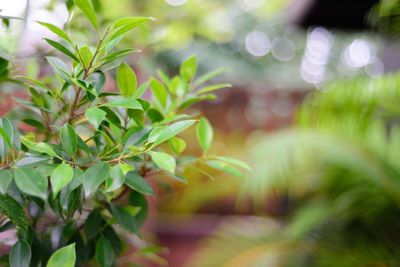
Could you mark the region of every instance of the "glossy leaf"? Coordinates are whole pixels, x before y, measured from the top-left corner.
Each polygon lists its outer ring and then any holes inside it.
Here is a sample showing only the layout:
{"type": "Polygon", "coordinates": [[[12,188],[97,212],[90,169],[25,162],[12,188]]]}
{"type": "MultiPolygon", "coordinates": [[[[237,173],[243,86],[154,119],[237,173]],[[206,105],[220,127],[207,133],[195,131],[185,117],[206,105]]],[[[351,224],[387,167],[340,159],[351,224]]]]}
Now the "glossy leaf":
{"type": "Polygon", "coordinates": [[[196,56],[192,56],[183,62],[180,68],[180,75],[187,81],[191,80],[194,76],[197,70],[197,61],[196,56]]]}
{"type": "Polygon", "coordinates": [[[154,196],[154,193],[152,188],[150,184],[141,176],[140,176],[138,172],[134,171],[129,171],[126,176],[125,181],[126,184],[133,189],[143,194],[154,196]]]}
{"type": "Polygon", "coordinates": [[[83,184],[85,191],[85,193],[86,197],[95,192],[100,185],[101,184],[105,181],[109,174],[109,166],[106,162],[100,161],[90,167],[84,172],[83,179],[83,184]]]}
{"type": "Polygon", "coordinates": [[[103,121],[106,115],[106,112],[97,107],[93,107],[86,110],[85,114],[89,122],[97,129],[102,121],[103,121]]]}
{"type": "Polygon", "coordinates": [[[194,86],[197,86],[223,73],[227,71],[227,69],[223,68],[219,68],[221,69],[214,70],[202,75],[195,80],[194,82],[194,86]]]}
{"type": "Polygon", "coordinates": [[[213,129],[211,125],[205,117],[202,117],[200,121],[197,126],[197,138],[200,145],[204,152],[206,152],[211,144],[213,137],[213,129]]]}
{"type": "Polygon", "coordinates": [[[155,97],[160,104],[164,107],[166,106],[167,102],[167,92],[164,86],[157,80],[153,78],[151,78],[150,85],[152,91],[155,97]]]}
{"type": "Polygon", "coordinates": [[[173,173],[175,172],[176,164],[175,159],[170,155],[166,153],[153,151],[149,153],[151,156],[153,161],[158,167],[171,173],[173,173]]]}
{"type": "Polygon", "coordinates": [[[186,129],[192,125],[197,121],[194,120],[186,120],[182,121],[176,122],[166,127],[154,143],[154,146],[158,145],[178,134],[186,129]]]}
{"type": "Polygon", "coordinates": [[[123,185],[125,180],[125,176],[122,169],[120,164],[113,166],[110,171],[110,173],[106,181],[105,188],[106,192],[110,192],[115,190],[119,188],[123,185]]]}
{"type": "Polygon", "coordinates": [[[64,39],[70,43],[72,43],[72,42],[68,35],[61,29],[54,25],[49,23],[43,22],[38,21],[39,24],[47,28],[51,31],[56,34],[60,37],[64,39]]]}
{"type": "Polygon", "coordinates": [[[97,261],[101,267],[112,267],[114,264],[115,258],[115,254],[112,246],[110,241],[106,238],[104,236],[100,236],[102,237],[97,241],[96,246],[96,257],[97,261]]]}
{"type": "Polygon", "coordinates": [[[185,149],[186,148],[186,144],[184,140],[178,137],[174,137],[169,140],[169,144],[171,149],[176,155],[180,155],[185,149]]]}
{"type": "Polygon", "coordinates": [[[4,117],[3,116],[0,120],[0,155],[1,157],[5,157],[10,149],[12,144],[11,145],[11,140],[13,140],[14,131],[11,123],[8,118],[4,117]]]}
{"type": "Polygon", "coordinates": [[[224,162],[216,161],[206,161],[206,164],[212,167],[220,170],[229,174],[240,178],[244,178],[244,176],[239,170],[228,163],[224,162]]]}
{"type": "Polygon", "coordinates": [[[118,86],[122,95],[129,98],[132,97],[136,89],[137,85],[137,80],[135,72],[126,64],[122,62],[117,71],[117,80],[118,86]]]}
{"type": "Polygon", "coordinates": [[[77,136],[73,128],[70,124],[66,123],[62,128],[60,132],[61,141],[63,146],[65,150],[69,155],[74,156],[77,148],[77,142],[78,144],[77,136]]]}
{"type": "Polygon", "coordinates": [[[121,225],[123,227],[127,230],[131,232],[136,233],[140,238],[140,222],[137,217],[134,216],[125,209],[122,207],[114,203],[110,203],[110,207],[113,214],[121,225]]]}
{"type": "Polygon", "coordinates": [[[147,89],[149,87],[150,83],[151,82],[146,82],[144,83],[140,86],[137,89],[134,93],[132,97],[132,98],[136,99],[141,97],[147,89]]]}
{"type": "Polygon", "coordinates": [[[1,195],[0,193],[0,209],[13,223],[19,227],[24,230],[27,230],[28,226],[28,223],[27,218],[24,211],[22,207],[14,198],[7,194],[8,195],[1,195]]]}
{"type": "Polygon", "coordinates": [[[29,141],[26,137],[21,136],[20,139],[23,144],[27,147],[33,150],[37,151],[41,153],[45,153],[53,157],[60,158],[48,144],[42,142],[38,143],[33,142],[29,141]]]}
{"type": "Polygon", "coordinates": [[[142,106],[137,100],[128,98],[112,98],[114,99],[110,99],[107,103],[103,104],[103,106],[120,107],[131,109],[136,109],[141,110],[143,109],[142,106]]]}
{"type": "Polygon", "coordinates": [[[47,178],[38,170],[33,168],[25,167],[21,167],[14,170],[14,180],[18,188],[23,192],[29,195],[36,196],[41,198],[46,199],[47,195],[47,191],[48,183],[47,178]]]}
{"type": "Polygon", "coordinates": [[[30,246],[27,242],[23,240],[19,240],[11,249],[9,256],[9,262],[11,267],[28,267],[30,264],[31,259],[32,255],[30,246]]]}
{"type": "Polygon", "coordinates": [[[223,88],[231,87],[231,84],[227,83],[223,83],[221,84],[217,84],[205,87],[201,89],[197,92],[197,94],[201,94],[206,93],[217,90],[223,88]]]}
{"type": "Polygon", "coordinates": [[[218,160],[226,162],[237,166],[248,170],[251,170],[251,167],[246,163],[237,159],[229,157],[223,156],[215,156],[212,158],[218,159],[218,160]]]}
{"type": "Polygon", "coordinates": [[[2,194],[6,194],[7,190],[8,187],[12,180],[12,173],[10,171],[6,170],[0,170],[0,193],[2,194]]]}
{"type": "Polygon", "coordinates": [[[50,179],[52,187],[53,195],[54,199],[55,198],[59,191],[69,183],[73,179],[74,175],[74,171],[69,165],[64,162],[63,162],[55,169],[51,175],[50,179]]]}
{"type": "Polygon", "coordinates": [[[76,258],[75,247],[75,243],[73,243],[69,245],[59,249],[54,253],[51,256],[48,262],[47,263],[46,267],[74,267],[75,265],[76,258]]]}
{"type": "Polygon", "coordinates": [[[94,26],[97,31],[98,29],[98,23],[96,15],[93,7],[90,1],[91,0],[73,0],[75,4],[84,14],[88,19],[93,26],[94,26]]]}
{"type": "Polygon", "coordinates": [[[70,57],[74,60],[78,62],[79,62],[79,60],[72,51],[71,51],[66,47],[60,43],[57,42],[46,38],[43,39],[50,45],[59,51],[70,57]]]}

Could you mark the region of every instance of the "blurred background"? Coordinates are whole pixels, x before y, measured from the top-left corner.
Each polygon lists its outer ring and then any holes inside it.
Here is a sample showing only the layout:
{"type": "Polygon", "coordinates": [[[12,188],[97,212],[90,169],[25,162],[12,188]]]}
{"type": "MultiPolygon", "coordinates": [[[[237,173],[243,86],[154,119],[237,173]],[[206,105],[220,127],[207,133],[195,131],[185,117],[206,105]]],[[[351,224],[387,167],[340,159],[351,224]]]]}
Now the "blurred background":
{"type": "MultiPolygon", "coordinates": [[[[399,266],[400,216],[400,75],[396,73],[400,66],[400,46],[398,42],[400,3],[396,0],[148,0],[92,0],[100,21],[105,24],[123,16],[153,16],[156,21],[140,27],[122,41],[118,46],[139,48],[143,51],[125,59],[134,68],[141,83],[160,69],[171,75],[178,73],[179,65],[188,56],[197,55],[200,73],[219,68],[228,70],[213,81],[232,83],[232,88],[220,90],[217,98],[197,105],[214,126],[216,136],[210,153],[229,155],[247,162],[253,169],[242,179],[211,170],[205,173],[194,169],[185,174],[190,184],[174,183],[152,176],[157,192],[157,201],[150,200],[150,217],[145,227],[144,241],[129,236],[129,244],[119,264],[125,267],[124,258],[146,257],[143,266],[399,266]],[[146,242],[154,244],[153,251],[136,250],[146,242]]],[[[9,79],[18,74],[27,74],[44,80],[51,79],[51,71],[43,57],[55,51],[41,38],[56,38],[35,20],[45,21],[61,27],[74,16],[68,29],[82,45],[91,45],[93,33],[80,13],[74,12],[72,0],[0,0],[0,115],[4,115],[16,105],[12,98],[27,96],[22,86],[9,79]]],[[[189,155],[201,154],[193,129],[185,134],[189,149],[185,153],[189,155]]],[[[114,76],[107,78],[108,91],[114,89],[114,76]]]]}

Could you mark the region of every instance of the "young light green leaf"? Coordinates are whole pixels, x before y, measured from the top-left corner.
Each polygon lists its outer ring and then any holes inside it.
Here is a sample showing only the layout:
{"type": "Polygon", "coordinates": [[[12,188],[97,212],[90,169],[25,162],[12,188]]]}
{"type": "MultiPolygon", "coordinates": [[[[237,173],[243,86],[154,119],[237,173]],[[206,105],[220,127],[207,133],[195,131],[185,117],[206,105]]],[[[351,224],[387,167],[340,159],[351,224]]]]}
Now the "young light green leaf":
{"type": "Polygon", "coordinates": [[[174,137],[169,140],[169,144],[171,149],[176,155],[180,155],[185,149],[186,148],[186,144],[184,140],[178,137],[174,137]]]}
{"type": "Polygon", "coordinates": [[[114,23],[113,28],[115,29],[119,27],[121,27],[129,24],[135,24],[136,26],[141,24],[142,23],[150,20],[154,20],[154,18],[150,17],[127,17],[119,19],[114,23]]]}
{"type": "Polygon", "coordinates": [[[77,143],[78,141],[77,136],[73,128],[70,124],[66,123],[62,128],[60,132],[61,141],[63,146],[65,150],[69,155],[74,156],[77,148],[77,143]]]}
{"type": "Polygon", "coordinates": [[[200,121],[197,126],[197,138],[200,145],[204,152],[205,153],[208,149],[212,141],[213,137],[213,129],[211,125],[205,117],[202,117],[200,121]]]}
{"type": "Polygon", "coordinates": [[[78,62],[79,62],[78,58],[75,55],[75,54],[66,47],[60,43],[57,42],[46,38],[43,39],[50,45],[59,51],[70,57],[74,60],[78,62]]]}
{"type": "Polygon", "coordinates": [[[110,241],[106,238],[104,236],[100,236],[102,237],[97,241],[96,248],[96,257],[97,261],[101,267],[110,267],[114,266],[115,256],[115,254],[112,246],[110,241]]]}
{"type": "Polygon", "coordinates": [[[192,56],[184,61],[181,66],[180,69],[180,74],[184,80],[189,81],[193,78],[197,70],[197,61],[196,56],[192,56]]]}
{"type": "Polygon", "coordinates": [[[7,190],[8,187],[12,180],[12,173],[10,171],[6,170],[0,170],[0,193],[2,194],[6,194],[7,190]]]}
{"type": "Polygon", "coordinates": [[[206,93],[217,90],[223,88],[231,87],[231,84],[227,83],[221,83],[223,84],[218,84],[205,87],[201,89],[197,92],[197,94],[201,94],[206,93]]]}
{"type": "Polygon", "coordinates": [[[90,67],[90,63],[92,60],[92,56],[93,58],[92,52],[88,46],[84,46],[80,48],[79,51],[80,59],[82,60],[77,60],[77,62],[82,62],[84,67],[86,69],[90,67]]]}
{"type": "Polygon", "coordinates": [[[206,164],[216,169],[218,169],[231,175],[236,176],[234,177],[244,178],[244,176],[239,170],[228,163],[219,161],[206,161],[206,164]]]}
{"type": "Polygon", "coordinates": [[[144,83],[140,86],[139,87],[134,93],[132,97],[132,98],[136,99],[141,97],[147,89],[150,83],[151,82],[146,82],[144,83]]]}
{"type": "Polygon", "coordinates": [[[117,38],[127,32],[135,28],[144,22],[149,20],[153,18],[123,18],[121,19],[114,24],[118,25],[118,27],[116,27],[114,25],[114,30],[117,30],[106,40],[109,42],[117,38]],[[139,20],[142,19],[142,21],[139,20]]]}
{"type": "Polygon", "coordinates": [[[182,121],[176,122],[166,127],[156,140],[153,145],[154,146],[156,146],[169,139],[186,129],[192,125],[197,121],[195,120],[186,120],[182,121]]]}
{"type": "Polygon", "coordinates": [[[150,85],[152,91],[155,97],[162,106],[165,107],[167,103],[167,92],[165,88],[162,83],[161,83],[157,80],[153,78],[151,78],[150,85]]]}
{"type": "Polygon", "coordinates": [[[143,110],[143,108],[142,106],[137,100],[129,98],[112,98],[106,103],[102,105],[104,106],[121,107],[130,109],[134,109],[143,110]]]}
{"type": "Polygon", "coordinates": [[[117,80],[118,86],[122,95],[129,98],[132,97],[136,89],[137,85],[137,80],[135,72],[128,65],[123,62],[122,62],[117,71],[117,80]]]}
{"type": "Polygon", "coordinates": [[[125,176],[122,169],[120,164],[113,166],[110,171],[110,173],[106,181],[105,188],[106,192],[110,192],[115,190],[119,188],[124,184],[125,180],[125,176]]]}
{"type": "Polygon", "coordinates": [[[237,159],[229,157],[223,156],[215,156],[211,158],[214,158],[218,160],[226,162],[237,166],[248,170],[251,170],[251,167],[246,163],[237,159]]]}
{"type": "Polygon", "coordinates": [[[103,121],[106,115],[106,112],[97,107],[93,107],[86,110],[85,114],[89,122],[97,129],[102,121],[103,121]]]}
{"type": "Polygon", "coordinates": [[[55,169],[51,175],[50,179],[52,187],[53,193],[53,197],[55,198],[60,190],[65,186],[73,179],[74,175],[74,171],[69,165],[64,162],[63,162],[55,169]]]}
{"type": "Polygon", "coordinates": [[[74,267],[75,265],[76,258],[75,247],[75,243],[73,243],[69,245],[59,249],[54,253],[53,253],[48,262],[46,266],[47,267],[74,267]]]}
{"type": "Polygon", "coordinates": [[[71,39],[69,37],[63,30],[52,24],[47,23],[38,21],[36,22],[43,26],[47,28],[51,31],[56,34],[60,37],[64,39],[70,43],[72,43],[71,39]]]}
{"type": "Polygon", "coordinates": [[[95,28],[98,32],[98,23],[96,15],[93,7],[90,1],[91,0],[73,0],[75,4],[84,14],[95,28]]]}
{"type": "Polygon", "coordinates": [[[174,158],[170,155],[166,153],[162,152],[157,152],[153,151],[148,153],[151,155],[153,161],[158,167],[171,173],[175,173],[176,163],[174,158]]]}
{"type": "Polygon", "coordinates": [[[136,217],[138,216],[132,216],[132,215],[129,211],[118,205],[112,202],[110,204],[111,210],[113,214],[121,225],[123,227],[129,231],[135,233],[140,237],[141,237],[140,232],[140,223],[139,218],[136,217]]]}
{"type": "Polygon", "coordinates": [[[141,176],[140,176],[138,172],[134,171],[129,171],[126,176],[125,183],[130,187],[140,193],[153,196],[154,198],[154,194],[151,185],[141,176]]]}
{"type": "Polygon", "coordinates": [[[223,68],[219,68],[221,69],[214,70],[202,75],[195,80],[193,85],[196,86],[198,86],[203,83],[213,78],[214,77],[219,75],[227,71],[227,69],[223,68]]]}
{"type": "Polygon", "coordinates": [[[28,223],[27,218],[23,209],[21,205],[13,198],[9,195],[8,194],[4,195],[0,195],[0,208],[1,212],[5,214],[13,223],[19,227],[24,230],[27,230],[28,226],[28,223]]]}
{"type": "Polygon", "coordinates": [[[32,142],[25,137],[24,136],[20,136],[20,139],[23,144],[27,147],[33,150],[37,151],[41,153],[45,153],[53,157],[60,158],[54,151],[50,146],[45,143],[42,142],[38,143],[32,142]]]}
{"type": "Polygon", "coordinates": [[[216,95],[214,94],[206,94],[208,95],[196,96],[190,96],[183,101],[179,108],[179,110],[182,110],[187,107],[197,102],[210,99],[216,99],[216,95]]]}
{"type": "Polygon", "coordinates": [[[24,240],[20,240],[16,243],[15,243],[10,252],[9,257],[9,262],[11,267],[28,267],[30,264],[32,254],[30,245],[25,241],[24,240]]]}
{"type": "Polygon", "coordinates": [[[83,186],[85,190],[85,194],[87,198],[90,194],[91,194],[96,191],[100,184],[104,182],[108,176],[109,174],[109,166],[106,162],[100,161],[90,167],[84,172],[83,179],[83,186]]]}
{"type": "Polygon", "coordinates": [[[29,195],[36,196],[45,199],[47,196],[47,192],[48,182],[46,177],[38,170],[34,168],[25,167],[21,167],[14,170],[14,180],[18,188],[23,192],[29,195]]]}

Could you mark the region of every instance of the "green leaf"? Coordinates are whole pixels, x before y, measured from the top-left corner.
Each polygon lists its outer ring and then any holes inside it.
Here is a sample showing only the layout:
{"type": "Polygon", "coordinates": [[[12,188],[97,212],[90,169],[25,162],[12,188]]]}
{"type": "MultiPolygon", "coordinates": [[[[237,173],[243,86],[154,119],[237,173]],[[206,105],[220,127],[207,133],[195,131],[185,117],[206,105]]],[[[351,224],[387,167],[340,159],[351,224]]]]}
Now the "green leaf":
{"type": "Polygon", "coordinates": [[[117,80],[118,86],[122,95],[129,98],[132,97],[136,89],[137,85],[137,80],[135,72],[128,65],[123,62],[122,62],[117,71],[117,80]]]}
{"type": "Polygon", "coordinates": [[[27,230],[28,227],[28,223],[27,218],[23,209],[21,205],[13,198],[9,195],[1,195],[0,193],[0,209],[13,223],[19,227],[24,230],[27,230]]]}
{"type": "Polygon", "coordinates": [[[213,129],[211,125],[205,117],[202,117],[200,121],[197,126],[197,138],[200,145],[204,152],[205,153],[208,149],[211,143],[212,143],[213,135],[213,129]]]}
{"type": "Polygon", "coordinates": [[[107,103],[103,104],[103,106],[107,106],[122,107],[130,109],[134,109],[143,110],[142,106],[137,100],[128,98],[112,98],[114,99],[110,99],[107,103]]]}
{"type": "Polygon", "coordinates": [[[87,46],[83,46],[83,47],[79,49],[79,51],[80,59],[83,61],[78,60],[77,62],[81,62],[86,69],[89,68],[90,62],[92,61],[92,57],[93,57],[92,53],[89,47],[87,46]]]}
{"type": "Polygon", "coordinates": [[[187,107],[197,102],[210,99],[216,99],[216,96],[213,94],[206,94],[208,95],[196,96],[191,96],[185,99],[182,103],[179,108],[179,110],[182,110],[187,107]]]}
{"type": "Polygon", "coordinates": [[[111,210],[113,214],[122,227],[131,232],[135,233],[140,237],[141,237],[140,232],[140,222],[136,216],[132,216],[132,215],[129,211],[118,205],[114,203],[110,203],[111,210]]]}
{"type": "Polygon", "coordinates": [[[103,121],[106,115],[106,112],[97,107],[93,107],[86,110],[85,114],[89,122],[97,129],[102,121],[103,121]]]}
{"type": "Polygon", "coordinates": [[[194,82],[194,86],[197,86],[213,78],[214,77],[219,75],[227,71],[227,69],[223,68],[219,68],[221,69],[214,70],[202,75],[195,80],[194,82]]]}
{"type": "Polygon", "coordinates": [[[43,39],[50,45],[59,51],[70,57],[74,60],[78,62],[79,62],[79,60],[72,51],[71,51],[66,47],[60,43],[57,42],[46,38],[43,39]]]}
{"type": "Polygon", "coordinates": [[[206,161],[206,164],[212,167],[220,170],[229,174],[240,178],[244,178],[244,175],[236,168],[229,164],[225,162],[215,161],[206,161]]]}
{"type": "Polygon", "coordinates": [[[192,125],[197,121],[195,120],[186,120],[182,121],[176,122],[166,127],[154,143],[153,146],[156,146],[169,139],[186,129],[192,125]]]}
{"type": "Polygon", "coordinates": [[[147,18],[123,18],[115,22],[114,28],[116,31],[109,37],[107,41],[109,42],[114,39],[117,38],[128,31],[129,31],[135,28],[144,22],[153,19],[149,17],[147,18]],[[118,27],[115,26],[116,25],[118,25],[118,27]]]}
{"type": "Polygon", "coordinates": [[[65,63],[61,60],[59,58],[55,57],[48,56],[46,58],[49,63],[53,68],[56,74],[64,80],[69,82],[71,78],[71,76],[69,73],[69,69],[65,63]]]}
{"type": "Polygon", "coordinates": [[[114,263],[115,259],[115,254],[112,246],[110,241],[106,238],[104,236],[100,236],[102,237],[97,241],[96,248],[96,257],[97,261],[101,267],[112,267],[114,263]]]}
{"type": "Polygon", "coordinates": [[[38,170],[33,168],[25,167],[21,167],[14,170],[14,180],[18,188],[23,192],[29,195],[36,196],[45,199],[47,196],[47,192],[48,182],[46,177],[38,170]]]}
{"type": "Polygon", "coordinates": [[[167,171],[171,173],[175,173],[176,163],[174,158],[170,155],[166,153],[153,151],[148,153],[151,155],[153,161],[158,167],[167,171]]]}
{"type": "Polygon", "coordinates": [[[95,208],[90,213],[85,222],[84,229],[85,234],[88,240],[93,239],[100,231],[104,223],[104,219],[102,217],[99,209],[95,208]]]}
{"type": "Polygon", "coordinates": [[[47,131],[46,127],[40,122],[36,120],[27,118],[28,119],[25,119],[21,120],[28,125],[29,125],[38,129],[45,131],[47,131]]]}
{"type": "Polygon", "coordinates": [[[75,4],[84,14],[95,28],[98,32],[98,23],[94,9],[90,1],[88,0],[73,0],[75,4]]]}
{"type": "Polygon", "coordinates": [[[166,107],[167,101],[167,92],[165,88],[162,83],[161,83],[157,80],[153,78],[151,78],[150,85],[152,91],[154,95],[160,104],[164,107],[166,107]]]}
{"type": "Polygon", "coordinates": [[[132,98],[136,99],[141,97],[144,93],[148,87],[150,83],[151,82],[146,82],[144,83],[140,86],[139,87],[134,93],[132,97],[132,98]]]}
{"type": "Polygon", "coordinates": [[[65,150],[69,155],[74,156],[77,148],[77,143],[78,141],[77,136],[73,128],[70,124],[66,123],[62,128],[60,132],[61,141],[63,146],[65,150]]]}
{"type": "Polygon", "coordinates": [[[124,50],[117,51],[108,55],[103,58],[102,57],[102,62],[100,66],[100,67],[110,63],[126,55],[136,52],[140,52],[140,50],[138,49],[122,49],[124,50]]]}
{"type": "Polygon", "coordinates": [[[114,23],[113,28],[115,29],[122,26],[131,25],[133,24],[137,26],[145,22],[150,20],[154,20],[154,18],[150,17],[127,17],[119,19],[114,23]]]}
{"type": "Polygon", "coordinates": [[[15,243],[10,252],[9,257],[10,266],[13,267],[27,267],[30,265],[31,257],[31,248],[29,244],[25,241],[24,240],[20,240],[16,243],[15,243]]]}
{"type": "Polygon", "coordinates": [[[106,192],[110,192],[115,190],[119,188],[124,184],[125,180],[125,176],[122,169],[120,164],[113,166],[110,171],[110,174],[106,181],[105,188],[106,192]]]}
{"type": "Polygon", "coordinates": [[[218,159],[218,160],[226,162],[237,166],[248,170],[251,170],[251,167],[246,163],[237,159],[229,157],[223,156],[215,156],[212,158],[218,159]]]}
{"type": "Polygon", "coordinates": [[[178,137],[174,137],[169,140],[169,144],[171,149],[176,155],[180,155],[185,149],[186,148],[186,144],[184,140],[178,137]]]}
{"type": "Polygon", "coordinates": [[[145,221],[147,217],[148,213],[148,205],[146,197],[142,194],[134,190],[132,190],[129,197],[129,204],[140,208],[140,209],[136,216],[135,217],[139,222],[141,226],[145,221]]]}
{"type": "Polygon", "coordinates": [[[104,182],[108,176],[109,174],[109,166],[106,162],[100,161],[90,167],[84,172],[83,179],[83,184],[85,191],[86,198],[87,197],[91,194],[96,191],[100,184],[104,182]]]}
{"type": "Polygon", "coordinates": [[[14,130],[12,125],[8,118],[4,117],[3,116],[0,120],[0,136],[1,134],[0,141],[0,156],[4,158],[7,154],[11,147],[11,142],[14,138],[14,130]]]}
{"type": "Polygon", "coordinates": [[[152,188],[151,186],[138,172],[134,171],[129,171],[126,176],[125,183],[130,187],[138,192],[142,193],[143,194],[150,195],[154,197],[154,193],[152,188]]]}
{"type": "Polygon", "coordinates": [[[197,63],[196,56],[192,56],[183,62],[180,68],[180,74],[184,80],[189,81],[193,78],[197,70],[197,63]]]}
{"type": "Polygon", "coordinates": [[[201,89],[197,92],[197,94],[201,94],[206,93],[217,90],[223,88],[232,87],[231,84],[227,83],[223,83],[221,84],[217,84],[205,87],[201,89]]]}
{"type": "Polygon", "coordinates": [[[59,249],[54,253],[53,253],[48,262],[46,266],[47,267],[74,267],[75,265],[76,258],[75,247],[75,243],[73,243],[69,245],[59,249]]]}
{"type": "Polygon", "coordinates": [[[59,191],[65,186],[73,179],[74,175],[74,171],[69,165],[64,162],[63,162],[55,169],[51,175],[50,179],[52,187],[53,193],[53,197],[55,198],[59,191]]]}
{"type": "Polygon", "coordinates": [[[12,180],[12,173],[10,171],[6,170],[0,170],[0,193],[2,194],[6,194],[7,190],[8,187],[12,180]]]}
{"type": "Polygon", "coordinates": [[[21,135],[20,139],[23,144],[27,147],[33,150],[37,151],[41,153],[45,153],[53,157],[60,158],[54,151],[50,146],[43,142],[37,143],[29,141],[26,137],[22,136],[21,135]]]}
{"type": "Polygon", "coordinates": [[[43,26],[47,28],[51,31],[56,34],[60,37],[64,39],[70,43],[72,43],[71,39],[69,37],[63,30],[52,24],[47,23],[38,21],[36,22],[43,26]]]}

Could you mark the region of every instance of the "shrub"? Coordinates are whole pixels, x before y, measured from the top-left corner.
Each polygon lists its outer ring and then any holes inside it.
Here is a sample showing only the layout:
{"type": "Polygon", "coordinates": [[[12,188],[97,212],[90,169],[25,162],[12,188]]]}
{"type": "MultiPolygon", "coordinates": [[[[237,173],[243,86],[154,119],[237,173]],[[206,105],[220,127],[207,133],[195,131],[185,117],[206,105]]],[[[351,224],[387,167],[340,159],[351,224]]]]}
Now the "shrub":
{"type": "MultiPolygon", "coordinates": [[[[182,175],[184,168],[196,165],[194,169],[202,172],[199,166],[208,165],[236,176],[243,176],[237,167],[248,168],[243,162],[227,157],[210,156],[207,151],[212,142],[213,130],[209,122],[203,117],[198,122],[198,115],[181,113],[189,106],[199,101],[215,98],[213,91],[230,85],[223,84],[199,87],[221,72],[216,70],[195,78],[197,67],[196,57],[191,57],[182,64],[179,74],[171,79],[162,71],[158,72],[160,80],[153,78],[139,86],[134,70],[123,62],[119,64],[121,58],[138,50],[134,49],[113,50],[124,34],[152,18],[145,17],[131,17],[119,19],[102,31],[99,26],[93,7],[88,0],[74,0],[75,4],[84,14],[97,33],[98,39],[96,47],[78,46],[68,33],[54,25],[43,22],[38,22],[57,35],[61,41],[46,39],[47,43],[60,52],[63,57],[46,57],[48,62],[54,70],[54,82],[44,82],[30,77],[18,76],[30,93],[30,100],[16,99],[25,109],[30,111],[29,116],[19,119],[36,130],[20,135],[16,127],[18,121],[11,121],[6,117],[0,118],[0,208],[3,215],[0,226],[0,232],[16,227],[19,241],[13,246],[10,253],[1,257],[3,265],[20,266],[79,266],[94,259],[102,266],[113,266],[122,249],[122,233],[131,232],[141,238],[140,229],[147,216],[148,208],[146,196],[155,197],[152,187],[146,179],[148,175],[166,175],[181,182],[188,182],[182,175]],[[187,144],[177,135],[197,122],[197,138],[204,153],[201,157],[181,156],[187,144]],[[107,75],[114,67],[118,67],[116,74],[119,93],[102,92],[107,75]],[[142,97],[149,86],[152,92],[152,101],[147,101],[142,97]],[[65,63],[61,58],[68,58],[72,64],[65,63]]],[[[145,248],[149,254],[153,249],[145,248]]]]}

